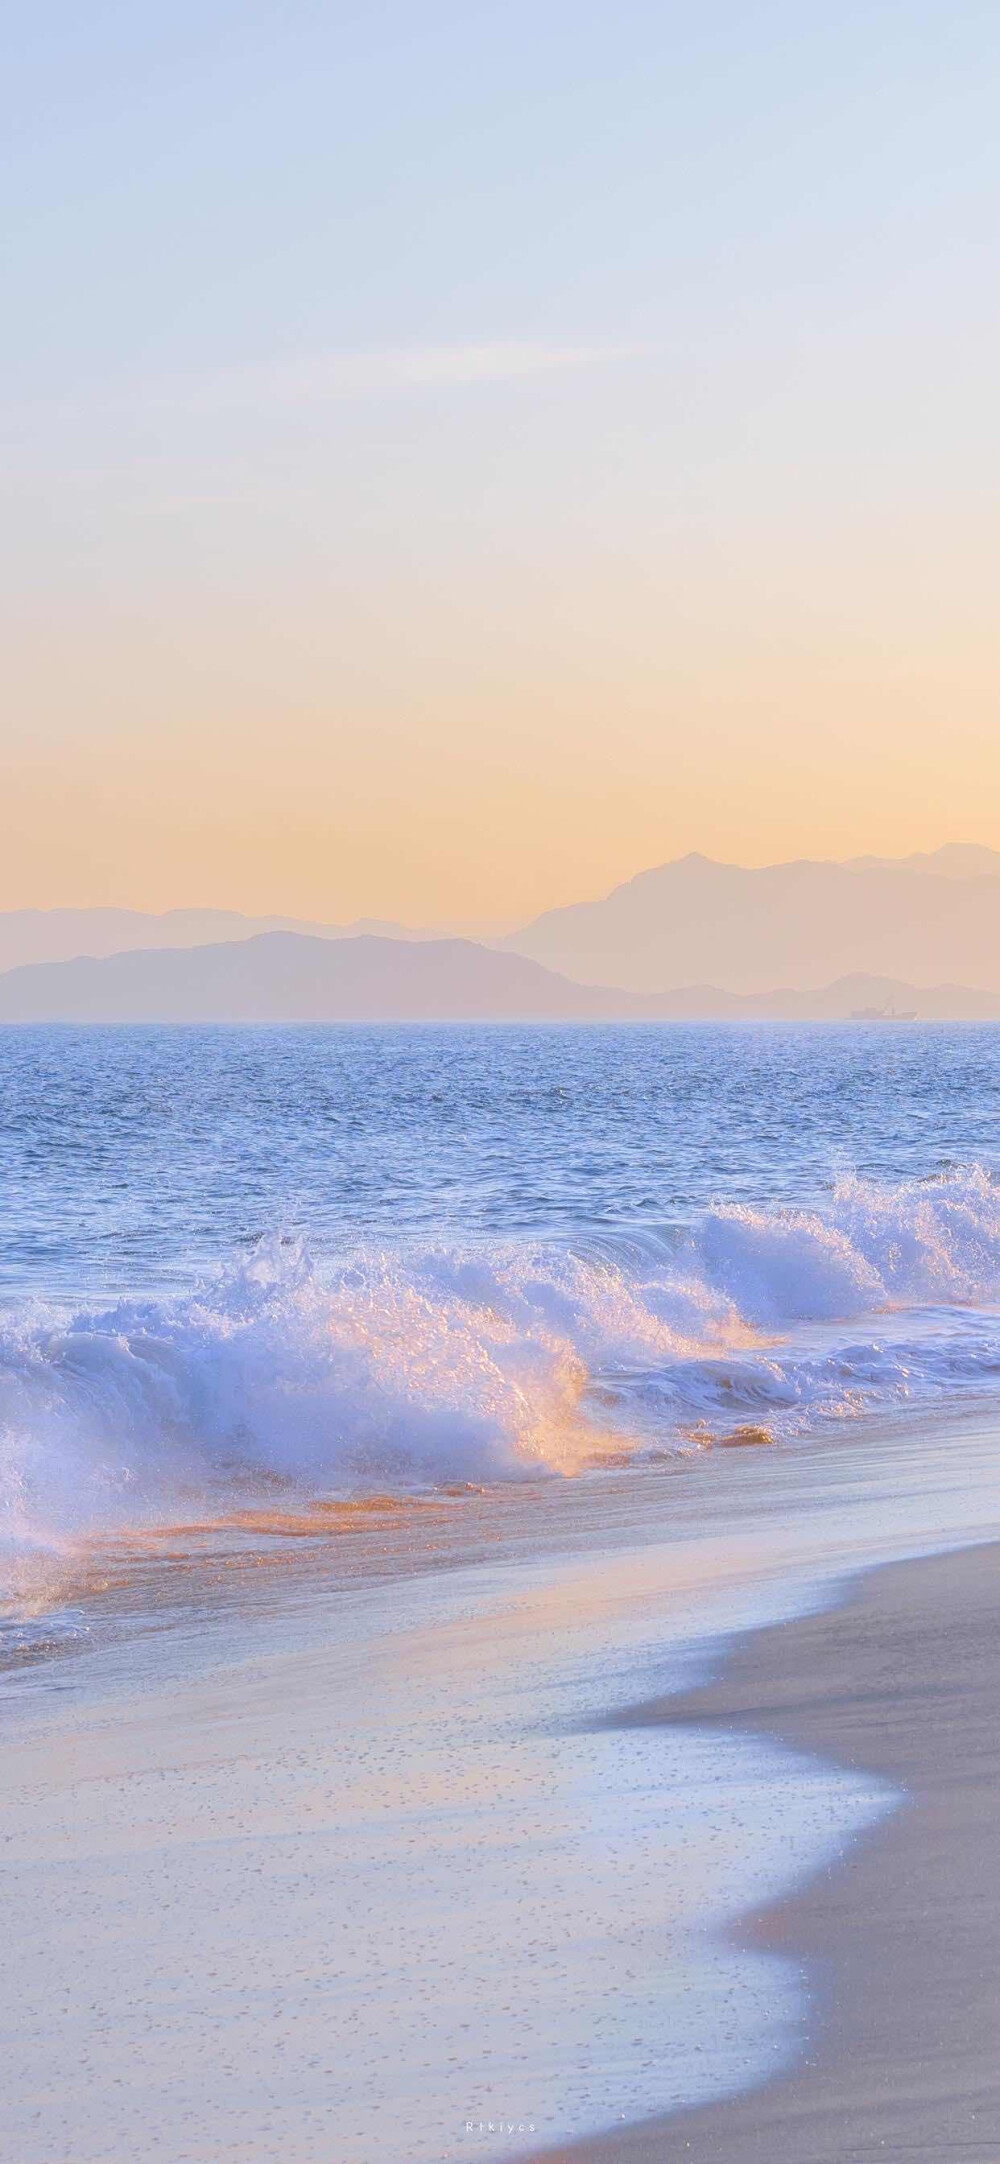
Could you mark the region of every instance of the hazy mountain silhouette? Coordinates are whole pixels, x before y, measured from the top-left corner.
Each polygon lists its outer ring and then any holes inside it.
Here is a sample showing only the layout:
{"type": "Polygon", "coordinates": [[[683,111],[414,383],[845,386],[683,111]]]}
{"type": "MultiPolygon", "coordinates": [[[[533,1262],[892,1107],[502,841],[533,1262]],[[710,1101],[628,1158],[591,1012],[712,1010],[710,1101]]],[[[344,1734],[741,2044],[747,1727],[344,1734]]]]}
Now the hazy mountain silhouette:
{"type": "MultiPolygon", "coordinates": [[[[708,985],[712,994],[761,992],[773,1003],[776,985],[790,991],[819,990],[859,972],[917,989],[959,983],[1000,992],[1000,853],[975,845],[955,845],[893,861],[864,856],[842,864],[804,860],[752,870],[692,855],[643,873],[602,899],[549,911],[519,932],[489,942],[491,950],[520,956],[580,985],[652,995],[708,985]]],[[[368,919],[344,925],[281,917],[254,918],[232,910],[177,909],[159,915],[120,909],[57,909],[0,913],[0,970],[131,952],[195,950],[282,932],[321,942],[354,942],[367,934],[397,944],[456,945],[454,935],[368,919]]],[[[463,942],[485,952],[481,933],[463,942]]],[[[552,1012],[569,1012],[562,992],[552,1012]]]]}
{"type": "Polygon", "coordinates": [[[531,961],[461,940],[399,940],[370,936],[333,940],[278,930],[243,940],[172,950],[131,950],[108,957],[24,966],[0,975],[0,1021],[279,1021],[486,1019],[586,1019],[644,1013],[647,1003],[614,991],[606,993],[561,979],[531,961]]]}
{"type": "Polygon", "coordinates": [[[857,971],[922,986],[948,979],[1000,991],[1000,853],[954,844],[932,855],[890,862],[862,859],[846,864],[805,860],[751,870],[692,855],[641,874],[603,899],[549,911],[503,944],[583,983],[613,984],[647,994],[698,981],[737,992],[768,991],[777,984],[799,989],[820,987],[857,971]]]}
{"type": "Polygon", "coordinates": [[[842,978],[823,988],[808,990],[787,988],[749,994],[732,993],[712,986],[690,986],[668,994],[648,996],[644,1003],[665,1019],[713,1020],[834,1021],[857,1019],[860,1011],[895,1008],[897,1019],[914,1015],[923,1021],[1000,1020],[1000,992],[981,991],[949,982],[922,988],[900,980],[857,973],[842,978]]]}
{"type": "Polygon", "coordinates": [[[62,908],[49,910],[27,909],[0,913],[0,971],[30,963],[67,960],[82,956],[103,956],[134,949],[183,948],[242,939],[280,929],[326,939],[344,939],[370,934],[404,940],[440,939],[451,936],[486,938],[491,934],[462,924],[435,928],[406,926],[393,921],[365,917],[344,925],[276,915],[256,917],[237,911],[181,907],[160,914],[116,908],[62,908]]]}
{"type": "Polygon", "coordinates": [[[900,859],[887,858],[869,855],[846,860],[846,869],[870,869],[887,868],[911,870],[946,877],[1000,877],[1000,852],[975,844],[947,844],[933,852],[917,852],[900,859]]]}
{"type": "Polygon", "coordinates": [[[923,1018],[1000,1018],[1000,996],[946,984],[920,993],[904,982],[853,975],[819,991],[779,990],[745,997],[701,984],[650,997],[574,983],[524,958],[460,940],[408,941],[369,936],[332,941],[296,933],[273,932],[241,940],[183,949],[132,950],[112,956],[23,966],[0,975],[0,1023],[242,1023],[485,1020],[607,1021],[733,1019],[841,1020],[863,1007],[917,1008],[923,1018]]]}

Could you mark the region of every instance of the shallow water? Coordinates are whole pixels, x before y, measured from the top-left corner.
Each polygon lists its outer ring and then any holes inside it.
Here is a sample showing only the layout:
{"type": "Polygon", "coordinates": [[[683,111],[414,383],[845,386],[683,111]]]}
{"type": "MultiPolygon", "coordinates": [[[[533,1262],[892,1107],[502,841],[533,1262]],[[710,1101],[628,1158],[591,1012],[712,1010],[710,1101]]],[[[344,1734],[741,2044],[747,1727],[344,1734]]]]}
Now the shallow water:
{"type": "Polygon", "coordinates": [[[809,1972],[741,1943],[740,1917],[835,1857],[898,1801],[882,1784],[743,1736],[607,1725],[618,1710],[700,1679],[720,1658],[726,1634],[831,1602],[843,1572],[1000,1530],[1000,1462],[993,1419],[969,1410],[951,1429],[936,1420],[793,1451],[702,1459],[677,1481],[663,1468],[606,1475],[597,1509],[583,1482],[561,1484],[552,1520],[516,1490],[497,1541],[497,1513],[479,1504],[478,1556],[456,1523],[429,1570],[405,1543],[374,1569],[384,1534],[356,1524],[345,1570],[318,1534],[284,1544],[285,1566],[244,1575],[222,1595],[210,1563],[186,1564],[186,1594],[160,1631],[142,1627],[157,1605],[152,1583],[119,1591],[121,1631],[92,1632],[72,1663],[43,1662],[2,1686],[8,1747],[0,1789],[9,1864],[2,2013],[12,2058],[0,2124],[12,2153],[34,2164],[64,2152],[92,2164],[109,2153],[154,2154],[173,2160],[284,2155],[308,2164],[342,2154],[361,2164],[480,2155],[489,2160],[758,2082],[815,2040],[809,1972]]]}

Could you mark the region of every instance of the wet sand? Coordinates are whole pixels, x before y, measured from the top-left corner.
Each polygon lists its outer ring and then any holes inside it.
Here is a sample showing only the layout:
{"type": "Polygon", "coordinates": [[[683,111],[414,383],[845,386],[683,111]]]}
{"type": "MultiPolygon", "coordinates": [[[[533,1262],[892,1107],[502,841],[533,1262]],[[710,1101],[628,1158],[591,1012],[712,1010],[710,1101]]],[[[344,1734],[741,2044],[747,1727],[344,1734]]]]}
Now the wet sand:
{"type": "Polygon", "coordinates": [[[746,1925],[739,1941],[776,1950],[802,1968],[813,2001],[807,2060],[752,2093],[543,2152],[577,2164],[852,2164],[855,2159],[892,2158],[910,2164],[998,2164],[1000,2144],[1000,1546],[992,1545],[881,1569],[857,1581],[844,1607],[755,1633],[738,1641],[716,1684],[636,1709],[616,1726],[694,1722],[771,1737],[850,1768],[882,1776],[907,1791],[903,1807],[859,1840],[846,1858],[746,1925]]]}

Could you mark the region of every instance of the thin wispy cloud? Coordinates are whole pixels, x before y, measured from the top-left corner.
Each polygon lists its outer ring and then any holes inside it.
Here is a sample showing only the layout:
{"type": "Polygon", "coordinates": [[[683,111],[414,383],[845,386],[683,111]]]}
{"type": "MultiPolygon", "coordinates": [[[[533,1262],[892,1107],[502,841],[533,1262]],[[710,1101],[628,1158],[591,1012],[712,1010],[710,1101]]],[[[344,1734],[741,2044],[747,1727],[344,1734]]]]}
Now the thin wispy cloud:
{"type": "Polygon", "coordinates": [[[337,351],[278,361],[264,366],[221,371],[197,379],[157,386],[151,397],[192,410],[224,405],[263,410],[284,409],[302,403],[320,404],[346,398],[385,395],[423,388],[431,390],[520,382],[542,377],[598,369],[636,356],[643,347],[610,343],[569,345],[521,340],[496,340],[454,344],[337,351]]]}
{"type": "Polygon", "coordinates": [[[18,408],[8,405],[6,418],[9,441],[24,444],[39,426],[72,425],[101,417],[120,420],[222,413],[268,416],[292,412],[299,407],[320,408],[350,401],[524,383],[543,378],[600,371],[650,352],[648,344],[615,342],[566,344],[514,339],[330,351],[277,358],[265,363],[156,377],[93,388],[87,395],[39,400],[18,408]]]}

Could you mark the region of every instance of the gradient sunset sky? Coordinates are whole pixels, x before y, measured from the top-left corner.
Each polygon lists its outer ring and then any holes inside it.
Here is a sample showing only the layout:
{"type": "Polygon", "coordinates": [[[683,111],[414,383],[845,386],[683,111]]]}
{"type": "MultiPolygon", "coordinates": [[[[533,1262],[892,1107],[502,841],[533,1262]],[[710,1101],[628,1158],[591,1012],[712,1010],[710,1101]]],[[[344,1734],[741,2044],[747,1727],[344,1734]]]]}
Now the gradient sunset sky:
{"type": "Polygon", "coordinates": [[[179,0],[161,6],[12,2],[6,23],[5,716],[0,905],[212,903],[322,917],[518,920],[693,848],[751,864],[801,854],[900,853],[957,837],[1000,845],[997,431],[1000,12],[984,4],[647,4],[179,0]]]}

